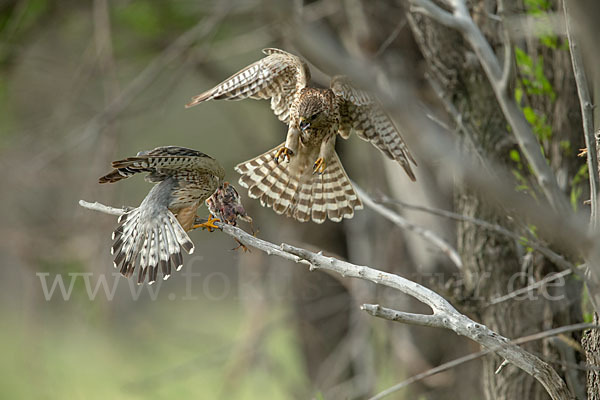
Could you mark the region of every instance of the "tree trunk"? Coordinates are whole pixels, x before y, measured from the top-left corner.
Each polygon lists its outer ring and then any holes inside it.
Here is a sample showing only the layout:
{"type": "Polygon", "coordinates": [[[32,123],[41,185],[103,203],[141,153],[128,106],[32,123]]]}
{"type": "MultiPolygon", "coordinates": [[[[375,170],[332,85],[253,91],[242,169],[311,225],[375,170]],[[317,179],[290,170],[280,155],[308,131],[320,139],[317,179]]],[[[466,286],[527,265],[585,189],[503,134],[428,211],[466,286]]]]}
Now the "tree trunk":
{"type": "MultiPolygon", "coordinates": [[[[524,286],[556,269],[536,253],[526,254],[527,250],[520,244],[470,223],[462,222],[457,227],[458,246],[464,263],[462,300],[464,307],[490,328],[511,339],[581,320],[577,295],[570,302],[566,295],[557,301],[535,293],[490,306],[489,301],[524,286]]],[[[433,78],[445,91],[445,98],[454,104],[472,135],[462,135],[465,151],[481,153],[483,159],[493,159],[505,164],[508,169],[522,168],[517,172],[527,175],[527,166],[519,167],[508,155],[518,149],[487,79],[471,49],[466,45],[459,34],[419,14],[411,14],[411,28],[427,62],[433,78]]],[[[544,71],[556,94],[556,99],[540,96],[524,100],[540,115],[546,116],[548,125],[552,127],[552,136],[543,143],[551,166],[559,173],[561,187],[565,190],[570,189],[570,179],[576,172],[578,163],[573,154],[566,151],[563,143],[568,139],[571,150],[582,142],[581,128],[581,121],[572,75],[567,52],[558,49],[553,51],[543,47],[534,39],[518,45],[537,63],[538,54],[544,53],[544,71]]],[[[483,359],[483,391],[487,399],[540,399],[548,397],[545,391],[532,377],[513,367],[504,368],[498,375],[494,373],[503,360],[495,355],[483,359]]],[[[505,209],[501,212],[484,201],[466,187],[459,184],[455,197],[455,208],[458,213],[499,224],[515,231],[526,232],[526,222],[512,219],[505,209]]],[[[502,53],[500,22],[486,16],[497,14],[497,5],[492,1],[474,1],[471,13],[497,53],[502,53]]],[[[548,343],[536,342],[524,346],[527,351],[548,356],[552,359],[560,359],[561,354],[548,343]]],[[[567,292],[572,281],[555,290],[554,297],[567,292]]],[[[582,377],[576,374],[569,381],[577,387],[582,377]]]]}
{"type": "MultiPolygon", "coordinates": [[[[600,130],[600,108],[597,104],[600,100],[600,73],[597,66],[600,58],[596,50],[596,39],[600,33],[600,28],[596,21],[596,17],[600,11],[600,6],[596,0],[570,0],[568,4],[573,13],[573,20],[579,22],[575,34],[579,34],[580,42],[583,46],[584,62],[588,80],[588,85],[591,93],[592,101],[595,106],[593,110],[594,128],[596,139],[596,147],[597,153],[600,158],[600,142],[598,134],[600,130]]],[[[600,400],[600,370],[596,369],[600,367],[600,329],[585,331],[582,343],[585,353],[586,364],[591,368],[587,371],[587,395],[589,400],[600,400]]],[[[594,323],[599,324],[599,315],[594,312],[594,323]]],[[[595,172],[600,174],[600,170],[595,172]]]]}
{"type": "MultiPolygon", "coordinates": [[[[587,371],[587,395],[588,400],[600,400],[600,370],[597,368],[600,368],[600,331],[596,329],[585,332],[582,342],[582,344],[586,354],[586,363],[590,369],[587,371]]],[[[597,325],[599,323],[598,314],[594,314],[594,321],[597,325]]]]}

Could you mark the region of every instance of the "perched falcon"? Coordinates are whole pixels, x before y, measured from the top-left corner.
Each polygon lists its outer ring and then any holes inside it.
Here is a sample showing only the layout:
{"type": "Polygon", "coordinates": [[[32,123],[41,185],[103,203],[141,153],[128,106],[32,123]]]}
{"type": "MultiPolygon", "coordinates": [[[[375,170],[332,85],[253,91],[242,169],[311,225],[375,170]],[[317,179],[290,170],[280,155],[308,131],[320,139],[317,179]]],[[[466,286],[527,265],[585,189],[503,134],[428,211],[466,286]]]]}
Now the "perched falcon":
{"type": "Polygon", "coordinates": [[[353,87],[345,77],[337,76],[331,80],[330,88],[322,89],[308,87],[310,72],[307,65],[301,58],[279,49],[270,48],[263,51],[267,56],[243,69],[213,88],[195,97],[186,107],[191,107],[205,101],[216,99],[237,100],[248,98],[259,99],[271,99],[271,107],[278,118],[289,126],[285,143],[253,159],[237,165],[235,170],[242,174],[239,183],[248,188],[250,197],[260,199],[262,205],[272,207],[275,212],[289,216],[303,222],[310,220],[321,224],[327,218],[334,221],[352,217],[355,209],[362,209],[362,204],[355,192],[335,151],[335,143],[337,134],[346,140],[353,130],[363,139],[369,141],[390,158],[397,161],[404,169],[411,180],[415,179],[410,163],[416,164],[398,130],[377,101],[365,92],[353,87]]]}
{"type": "Polygon", "coordinates": [[[167,146],[148,151],[140,152],[136,156],[113,162],[112,166],[114,170],[98,179],[100,183],[114,183],[138,173],[148,173],[145,179],[152,183],[157,183],[138,207],[122,215],[118,220],[119,225],[112,235],[114,242],[110,252],[115,255],[114,264],[124,276],[131,277],[138,263],[138,284],[142,284],[148,274],[149,283],[156,282],[159,265],[165,281],[171,275],[171,264],[178,272],[183,266],[182,248],[191,254],[195,247],[186,232],[197,227],[217,228],[214,222],[219,221],[211,216],[205,224],[195,225],[196,212],[199,206],[214,193],[224,177],[224,170],[216,160],[205,154],[191,149],[174,146],[167,146]]]}

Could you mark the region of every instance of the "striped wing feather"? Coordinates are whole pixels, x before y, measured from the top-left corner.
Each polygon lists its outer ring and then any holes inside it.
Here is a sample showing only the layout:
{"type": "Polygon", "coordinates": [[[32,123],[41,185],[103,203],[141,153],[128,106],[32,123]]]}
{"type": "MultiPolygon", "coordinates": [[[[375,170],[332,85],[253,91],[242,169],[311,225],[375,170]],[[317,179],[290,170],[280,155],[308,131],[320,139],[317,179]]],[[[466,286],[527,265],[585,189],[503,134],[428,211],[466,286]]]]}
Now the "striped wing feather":
{"type": "Polygon", "coordinates": [[[352,86],[347,77],[337,76],[332,79],[331,89],[336,96],[340,117],[340,123],[339,134],[344,138],[348,138],[352,130],[356,131],[357,135],[364,140],[369,141],[391,159],[397,161],[403,168],[412,181],[417,180],[411,168],[410,162],[417,165],[406,144],[392,121],[382,108],[380,104],[367,93],[352,86]]]}
{"type": "Polygon", "coordinates": [[[185,106],[192,107],[202,102],[215,99],[238,100],[249,98],[256,99],[271,99],[271,107],[277,117],[285,123],[289,123],[290,110],[300,90],[305,87],[310,79],[310,72],[305,62],[298,57],[282,50],[269,48],[262,50],[267,56],[236,73],[213,88],[192,98],[192,101],[185,106]]]}

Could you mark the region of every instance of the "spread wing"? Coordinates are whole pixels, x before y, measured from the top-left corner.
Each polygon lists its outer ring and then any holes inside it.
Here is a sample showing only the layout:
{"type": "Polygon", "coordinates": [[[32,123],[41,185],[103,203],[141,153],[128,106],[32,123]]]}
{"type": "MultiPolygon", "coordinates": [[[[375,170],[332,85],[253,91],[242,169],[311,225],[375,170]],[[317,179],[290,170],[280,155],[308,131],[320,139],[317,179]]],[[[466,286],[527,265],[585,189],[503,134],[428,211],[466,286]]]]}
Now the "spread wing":
{"type": "Polygon", "coordinates": [[[417,180],[411,168],[410,161],[416,166],[416,162],[410,153],[399,131],[377,101],[367,93],[354,87],[346,77],[336,76],[331,80],[331,90],[335,93],[340,116],[340,123],[339,134],[344,138],[348,138],[353,129],[361,139],[369,141],[390,158],[397,161],[403,168],[412,181],[417,180]]]}
{"type": "Polygon", "coordinates": [[[222,179],[224,178],[224,170],[216,160],[205,154],[195,150],[187,148],[175,146],[163,146],[149,151],[139,152],[136,156],[117,161],[112,162],[113,171],[99,178],[99,183],[113,183],[131,176],[135,174],[148,172],[147,180],[151,182],[159,182],[164,180],[170,176],[177,176],[184,179],[184,175],[196,176],[200,174],[210,174],[222,179]]]}
{"type": "Polygon", "coordinates": [[[248,98],[257,99],[271,99],[271,107],[278,118],[285,123],[289,122],[290,109],[301,89],[305,87],[310,79],[310,72],[305,62],[301,58],[279,49],[269,48],[262,51],[268,56],[246,67],[211,89],[192,98],[192,101],[185,107],[192,107],[202,102],[214,99],[239,100],[248,98]]]}

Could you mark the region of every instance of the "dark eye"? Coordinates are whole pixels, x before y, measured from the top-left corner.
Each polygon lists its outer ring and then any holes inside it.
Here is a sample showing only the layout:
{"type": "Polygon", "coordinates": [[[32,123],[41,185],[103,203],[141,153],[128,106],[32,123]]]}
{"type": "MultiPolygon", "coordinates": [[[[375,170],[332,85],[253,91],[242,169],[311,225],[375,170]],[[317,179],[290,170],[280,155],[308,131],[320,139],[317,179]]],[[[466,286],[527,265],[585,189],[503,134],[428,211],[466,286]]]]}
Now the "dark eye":
{"type": "Polygon", "coordinates": [[[310,117],[311,122],[312,121],[315,120],[319,114],[320,113],[316,113],[314,114],[310,117]]]}

